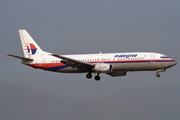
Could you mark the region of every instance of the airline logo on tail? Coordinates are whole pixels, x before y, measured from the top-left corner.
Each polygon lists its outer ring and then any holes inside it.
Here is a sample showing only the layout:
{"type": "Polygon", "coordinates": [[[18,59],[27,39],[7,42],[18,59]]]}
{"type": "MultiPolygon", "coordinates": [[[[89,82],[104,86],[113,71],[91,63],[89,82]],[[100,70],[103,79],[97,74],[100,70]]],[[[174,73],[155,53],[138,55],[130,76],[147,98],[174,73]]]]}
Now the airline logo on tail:
{"type": "Polygon", "coordinates": [[[38,48],[34,47],[36,46],[30,43],[27,43],[26,46],[27,49],[25,49],[29,52],[27,53],[31,53],[33,55],[36,53],[37,49],[38,48]]]}

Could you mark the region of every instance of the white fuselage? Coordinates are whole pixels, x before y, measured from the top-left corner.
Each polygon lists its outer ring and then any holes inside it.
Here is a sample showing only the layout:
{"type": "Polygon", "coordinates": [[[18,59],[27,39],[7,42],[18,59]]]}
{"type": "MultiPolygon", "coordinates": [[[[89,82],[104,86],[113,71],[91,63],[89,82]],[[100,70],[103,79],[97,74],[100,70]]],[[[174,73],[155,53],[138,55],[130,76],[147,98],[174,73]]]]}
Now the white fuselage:
{"type": "MultiPolygon", "coordinates": [[[[162,69],[166,69],[176,64],[176,61],[170,58],[165,55],[157,53],[143,52],[131,52],[127,53],[113,53],[87,54],[67,55],[61,55],[63,56],[74,59],[84,62],[97,64],[98,63],[111,64],[112,66],[112,71],[150,71],[162,69]]],[[[34,61],[29,64],[31,67],[42,69],[57,72],[70,73],[74,73],[89,72],[87,71],[79,71],[78,69],[70,67],[61,63],[61,59],[55,57],[48,54],[45,55],[34,57],[34,61]]]]}
{"type": "Polygon", "coordinates": [[[24,57],[8,54],[7,55],[21,60],[23,64],[30,66],[37,69],[41,69],[49,71],[67,73],[89,73],[85,76],[89,79],[92,78],[92,73],[98,74],[94,77],[98,82],[100,79],[99,73],[105,73],[111,76],[111,77],[120,76],[125,76],[128,71],[157,71],[156,76],[160,78],[160,76],[159,72],[163,72],[164,71],[168,68],[173,66],[176,65],[176,61],[170,58],[163,54],[150,52],[139,52],[117,53],[110,53],[88,54],[66,55],[59,55],[43,51],[27,32],[26,30],[19,30],[20,39],[21,39],[22,48],[24,53],[24,57]]]}

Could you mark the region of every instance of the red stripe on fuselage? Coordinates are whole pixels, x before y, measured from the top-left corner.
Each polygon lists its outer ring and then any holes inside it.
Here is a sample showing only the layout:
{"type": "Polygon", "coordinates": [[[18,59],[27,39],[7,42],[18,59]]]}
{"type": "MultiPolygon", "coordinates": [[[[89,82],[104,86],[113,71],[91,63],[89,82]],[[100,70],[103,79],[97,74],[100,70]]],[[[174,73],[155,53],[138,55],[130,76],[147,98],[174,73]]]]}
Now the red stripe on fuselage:
{"type": "Polygon", "coordinates": [[[30,64],[28,65],[36,69],[46,69],[59,66],[65,66],[65,64],[61,63],[39,63],[35,64],[30,64]]]}
{"type": "MultiPolygon", "coordinates": [[[[146,59],[148,60],[122,60],[108,61],[90,61],[87,63],[95,63],[93,64],[100,63],[110,63],[108,64],[115,63],[129,63],[144,62],[174,62],[174,60],[172,59],[156,59],[152,60],[146,59]]],[[[65,64],[61,63],[38,63],[36,64],[28,64],[28,66],[30,66],[36,69],[46,69],[54,67],[63,66],[65,66],[65,64]]]]}

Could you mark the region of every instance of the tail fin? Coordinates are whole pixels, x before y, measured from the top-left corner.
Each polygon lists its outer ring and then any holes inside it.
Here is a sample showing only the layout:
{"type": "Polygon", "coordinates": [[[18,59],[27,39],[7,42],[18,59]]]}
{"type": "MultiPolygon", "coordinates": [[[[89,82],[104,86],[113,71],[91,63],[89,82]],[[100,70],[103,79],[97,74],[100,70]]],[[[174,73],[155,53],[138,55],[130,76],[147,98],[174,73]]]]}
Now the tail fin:
{"type": "Polygon", "coordinates": [[[19,30],[20,40],[21,38],[22,48],[24,53],[24,57],[26,58],[30,58],[36,55],[39,55],[43,53],[43,52],[39,46],[37,44],[28,33],[26,30],[19,30]]]}

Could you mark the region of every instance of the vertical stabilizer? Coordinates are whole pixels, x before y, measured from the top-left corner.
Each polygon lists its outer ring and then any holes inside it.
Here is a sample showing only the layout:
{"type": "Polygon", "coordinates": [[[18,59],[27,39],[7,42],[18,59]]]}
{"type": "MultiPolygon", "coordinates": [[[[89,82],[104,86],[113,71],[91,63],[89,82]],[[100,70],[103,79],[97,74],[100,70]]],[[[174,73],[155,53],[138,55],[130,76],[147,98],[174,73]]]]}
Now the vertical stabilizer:
{"type": "Polygon", "coordinates": [[[26,30],[19,30],[20,40],[21,38],[22,48],[24,53],[24,57],[29,58],[30,58],[37,55],[41,55],[43,52],[39,46],[37,44],[28,33],[26,30]]]}

